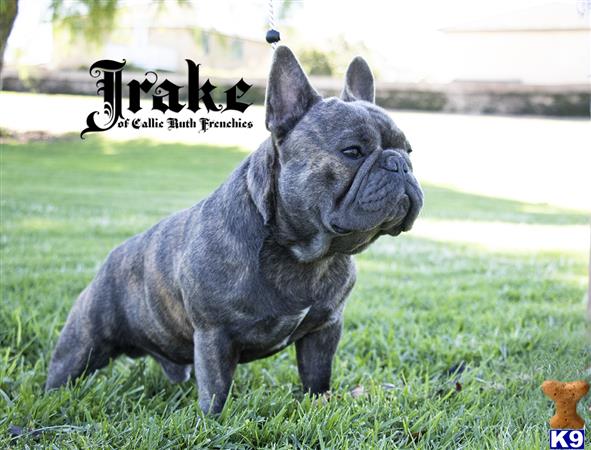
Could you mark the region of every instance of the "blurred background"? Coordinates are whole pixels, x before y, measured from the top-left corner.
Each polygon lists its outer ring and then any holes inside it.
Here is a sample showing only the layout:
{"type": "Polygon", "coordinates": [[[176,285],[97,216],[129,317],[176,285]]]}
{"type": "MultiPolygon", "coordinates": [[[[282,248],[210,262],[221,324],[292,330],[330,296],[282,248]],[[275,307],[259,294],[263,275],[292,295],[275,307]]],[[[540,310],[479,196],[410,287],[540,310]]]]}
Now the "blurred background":
{"type": "MultiPolygon", "coordinates": [[[[316,86],[326,92],[339,92],[340,79],[352,54],[362,54],[370,63],[377,77],[378,99],[383,107],[418,110],[487,113],[586,116],[589,110],[589,78],[590,56],[588,1],[502,0],[494,2],[452,1],[365,1],[315,2],[274,0],[275,24],[285,43],[296,51],[308,73],[317,78],[316,86]]],[[[221,85],[243,76],[256,85],[263,88],[271,54],[264,38],[268,20],[269,2],[265,0],[187,1],[111,0],[22,0],[18,2],[18,14],[5,51],[4,85],[6,89],[61,93],[94,94],[94,82],[86,75],[89,64],[98,59],[127,59],[127,70],[155,70],[184,76],[186,68],[184,58],[198,60],[221,85]]],[[[14,0],[5,0],[3,8],[9,9],[14,0]]]]}
{"type": "MultiPolygon", "coordinates": [[[[294,50],[318,90],[325,95],[339,95],[348,61],[361,54],[375,71],[378,104],[392,111],[394,119],[413,142],[417,167],[424,180],[472,192],[557,205],[589,209],[590,128],[589,124],[591,53],[589,0],[549,2],[544,0],[502,0],[494,2],[475,2],[467,0],[437,1],[328,1],[324,2],[248,0],[139,1],[135,0],[7,0],[2,3],[2,47],[4,54],[0,127],[20,133],[34,131],[52,134],[82,131],[87,115],[101,106],[94,80],[88,73],[89,65],[100,59],[127,60],[123,83],[132,78],[142,80],[147,70],[152,70],[180,85],[187,85],[186,57],[201,64],[201,80],[210,78],[220,93],[241,78],[254,85],[246,96],[254,104],[243,117],[255,125],[248,132],[238,129],[219,129],[200,134],[195,130],[111,129],[107,134],[110,139],[148,138],[163,141],[236,145],[252,151],[267,135],[263,117],[264,91],[272,50],[263,38],[268,27],[270,5],[283,42],[294,50]],[[561,155],[562,169],[557,170],[556,154],[561,155]],[[549,183],[558,173],[565,179],[549,183]]],[[[143,113],[149,113],[150,94],[145,96],[143,113]]],[[[196,116],[184,110],[179,118],[196,116]]]]}

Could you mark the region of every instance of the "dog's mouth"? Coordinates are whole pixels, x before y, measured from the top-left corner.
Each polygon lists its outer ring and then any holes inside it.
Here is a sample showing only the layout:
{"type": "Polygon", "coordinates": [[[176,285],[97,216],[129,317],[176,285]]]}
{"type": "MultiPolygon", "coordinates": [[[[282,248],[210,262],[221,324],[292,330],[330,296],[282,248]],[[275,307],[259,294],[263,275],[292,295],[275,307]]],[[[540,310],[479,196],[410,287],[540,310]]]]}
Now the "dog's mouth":
{"type": "Polygon", "coordinates": [[[355,233],[377,232],[382,233],[386,233],[395,236],[410,230],[422,207],[423,199],[423,195],[418,183],[407,182],[403,193],[397,200],[392,203],[385,202],[381,205],[385,208],[376,208],[372,211],[362,210],[356,209],[353,216],[350,209],[344,217],[334,218],[329,223],[328,229],[330,233],[339,236],[346,236],[355,233]],[[390,207],[386,206],[390,203],[390,207]]]}
{"type": "Polygon", "coordinates": [[[331,228],[334,233],[340,235],[345,235],[349,234],[353,232],[353,230],[346,228],[344,228],[340,226],[333,222],[330,225],[331,228]]]}

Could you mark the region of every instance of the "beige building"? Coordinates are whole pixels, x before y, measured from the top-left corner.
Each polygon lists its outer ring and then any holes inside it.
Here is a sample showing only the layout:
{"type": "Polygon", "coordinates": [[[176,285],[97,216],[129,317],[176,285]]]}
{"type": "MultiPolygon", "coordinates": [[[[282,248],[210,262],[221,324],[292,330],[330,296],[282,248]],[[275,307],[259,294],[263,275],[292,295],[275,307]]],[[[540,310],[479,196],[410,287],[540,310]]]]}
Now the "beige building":
{"type": "Polygon", "coordinates": [[[590,82],[590,41],[589,12],[585,15],[581,9],[577,10],[574,4],[552,3],[494,17],[489,17],[480,21],[443,29],[446,60],[443,70],[449,70],[449,79],[460,81],[513,82],[538,85],[567,84],[583,84],[590,82]]]}

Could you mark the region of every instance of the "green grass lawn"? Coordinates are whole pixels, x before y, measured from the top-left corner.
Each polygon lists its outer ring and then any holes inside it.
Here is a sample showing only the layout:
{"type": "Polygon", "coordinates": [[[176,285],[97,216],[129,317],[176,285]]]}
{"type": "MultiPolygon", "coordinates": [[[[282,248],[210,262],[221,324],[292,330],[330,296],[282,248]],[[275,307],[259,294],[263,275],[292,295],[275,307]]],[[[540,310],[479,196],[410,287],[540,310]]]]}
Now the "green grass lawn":
{"type": "MultiPolygon", "coordinates": [[[[525,252],[486,251],[477,246],[419,238],[410,233],[397,238],[384,237],[357,259],[358,281],[346,308],[344,334],[335,360],[332,396],[327,403],[302,395],[292,348],[268,359],[240,366],[225,410],[219,418],[203,417],[198,408],[194,382],[171,386],[152,359],[121,359],[72,387],[46,394],[42,393],[49,357],[71,304],[90,279],[112,247],[178,209],[187,207],[211,192],[246,154],[237,148],[195,147],[139,141],[115,143],[92,137],[82,143],[78,138],[25,144],[9,143],[2,146],[2,269],[0,315],[0,448],[46,446],[57,448],[429,448],[548,448],[547,422],[554,409],[538,388],[544,379],[591,379],[591,351],[584,316],[584,295],[588,250],[582,242],[580,251],[525,252]],[[43,433],[10,439],[10,424],[29,429],[47,428],[43,433]]],[[[583,225],[589,222],[586,213],[476,196],[426,184],[425,220],[463,220],[557,226],[583,225]]],[[[591,425],[590,396],[579,405],[580,412],[591,425]]]]}

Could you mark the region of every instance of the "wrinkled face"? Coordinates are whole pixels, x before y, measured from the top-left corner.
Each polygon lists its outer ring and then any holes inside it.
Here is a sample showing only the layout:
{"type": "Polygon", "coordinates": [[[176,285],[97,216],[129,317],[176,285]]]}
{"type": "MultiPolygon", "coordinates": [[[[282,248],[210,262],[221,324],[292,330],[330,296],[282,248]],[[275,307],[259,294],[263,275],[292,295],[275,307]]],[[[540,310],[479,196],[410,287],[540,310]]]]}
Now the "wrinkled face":
{"type": "MultiPolygon", "coordinates": [[[[413,174],[409,155],[411,148],[405,136],[385,111],[374,104],[374,80],[367,63],[360,57],[355,58],[348,68],[341,98],[322,99],[312,87],[295,57],[287,47],[278,47],[275,52],[267,89],[266,108],[266,124],[272,135],[273,189],[258,189],[257,204],[263,205],[266,193],[274,192],[274,214],[276,236],[301,262],[308,262],[335,253],[357,254],[382,234],[397,235],[410,229],[423,205],[423,193],[413,174]]],[[[264,217],[268,217],[264,207],[260,207],[264,217]]]]}
{"type": "Polygon", "coordinates": [[[413,174],[409,156],[410,146],[404,135],[385,111],[373,104],[363,101],[347,102],[334,98],[317,102],[286,137],[281,145],[280,158],[281,173],[278,179],[278,193],[292,224],[296,218],[305,218],[311,221],[300,229],[305,234],[320,230],[329,235],[331,252],[354,253],[361,251],[381,234],[397,235],[410,229],[422,206],[423,198],[421,189],[413,174]]]}

